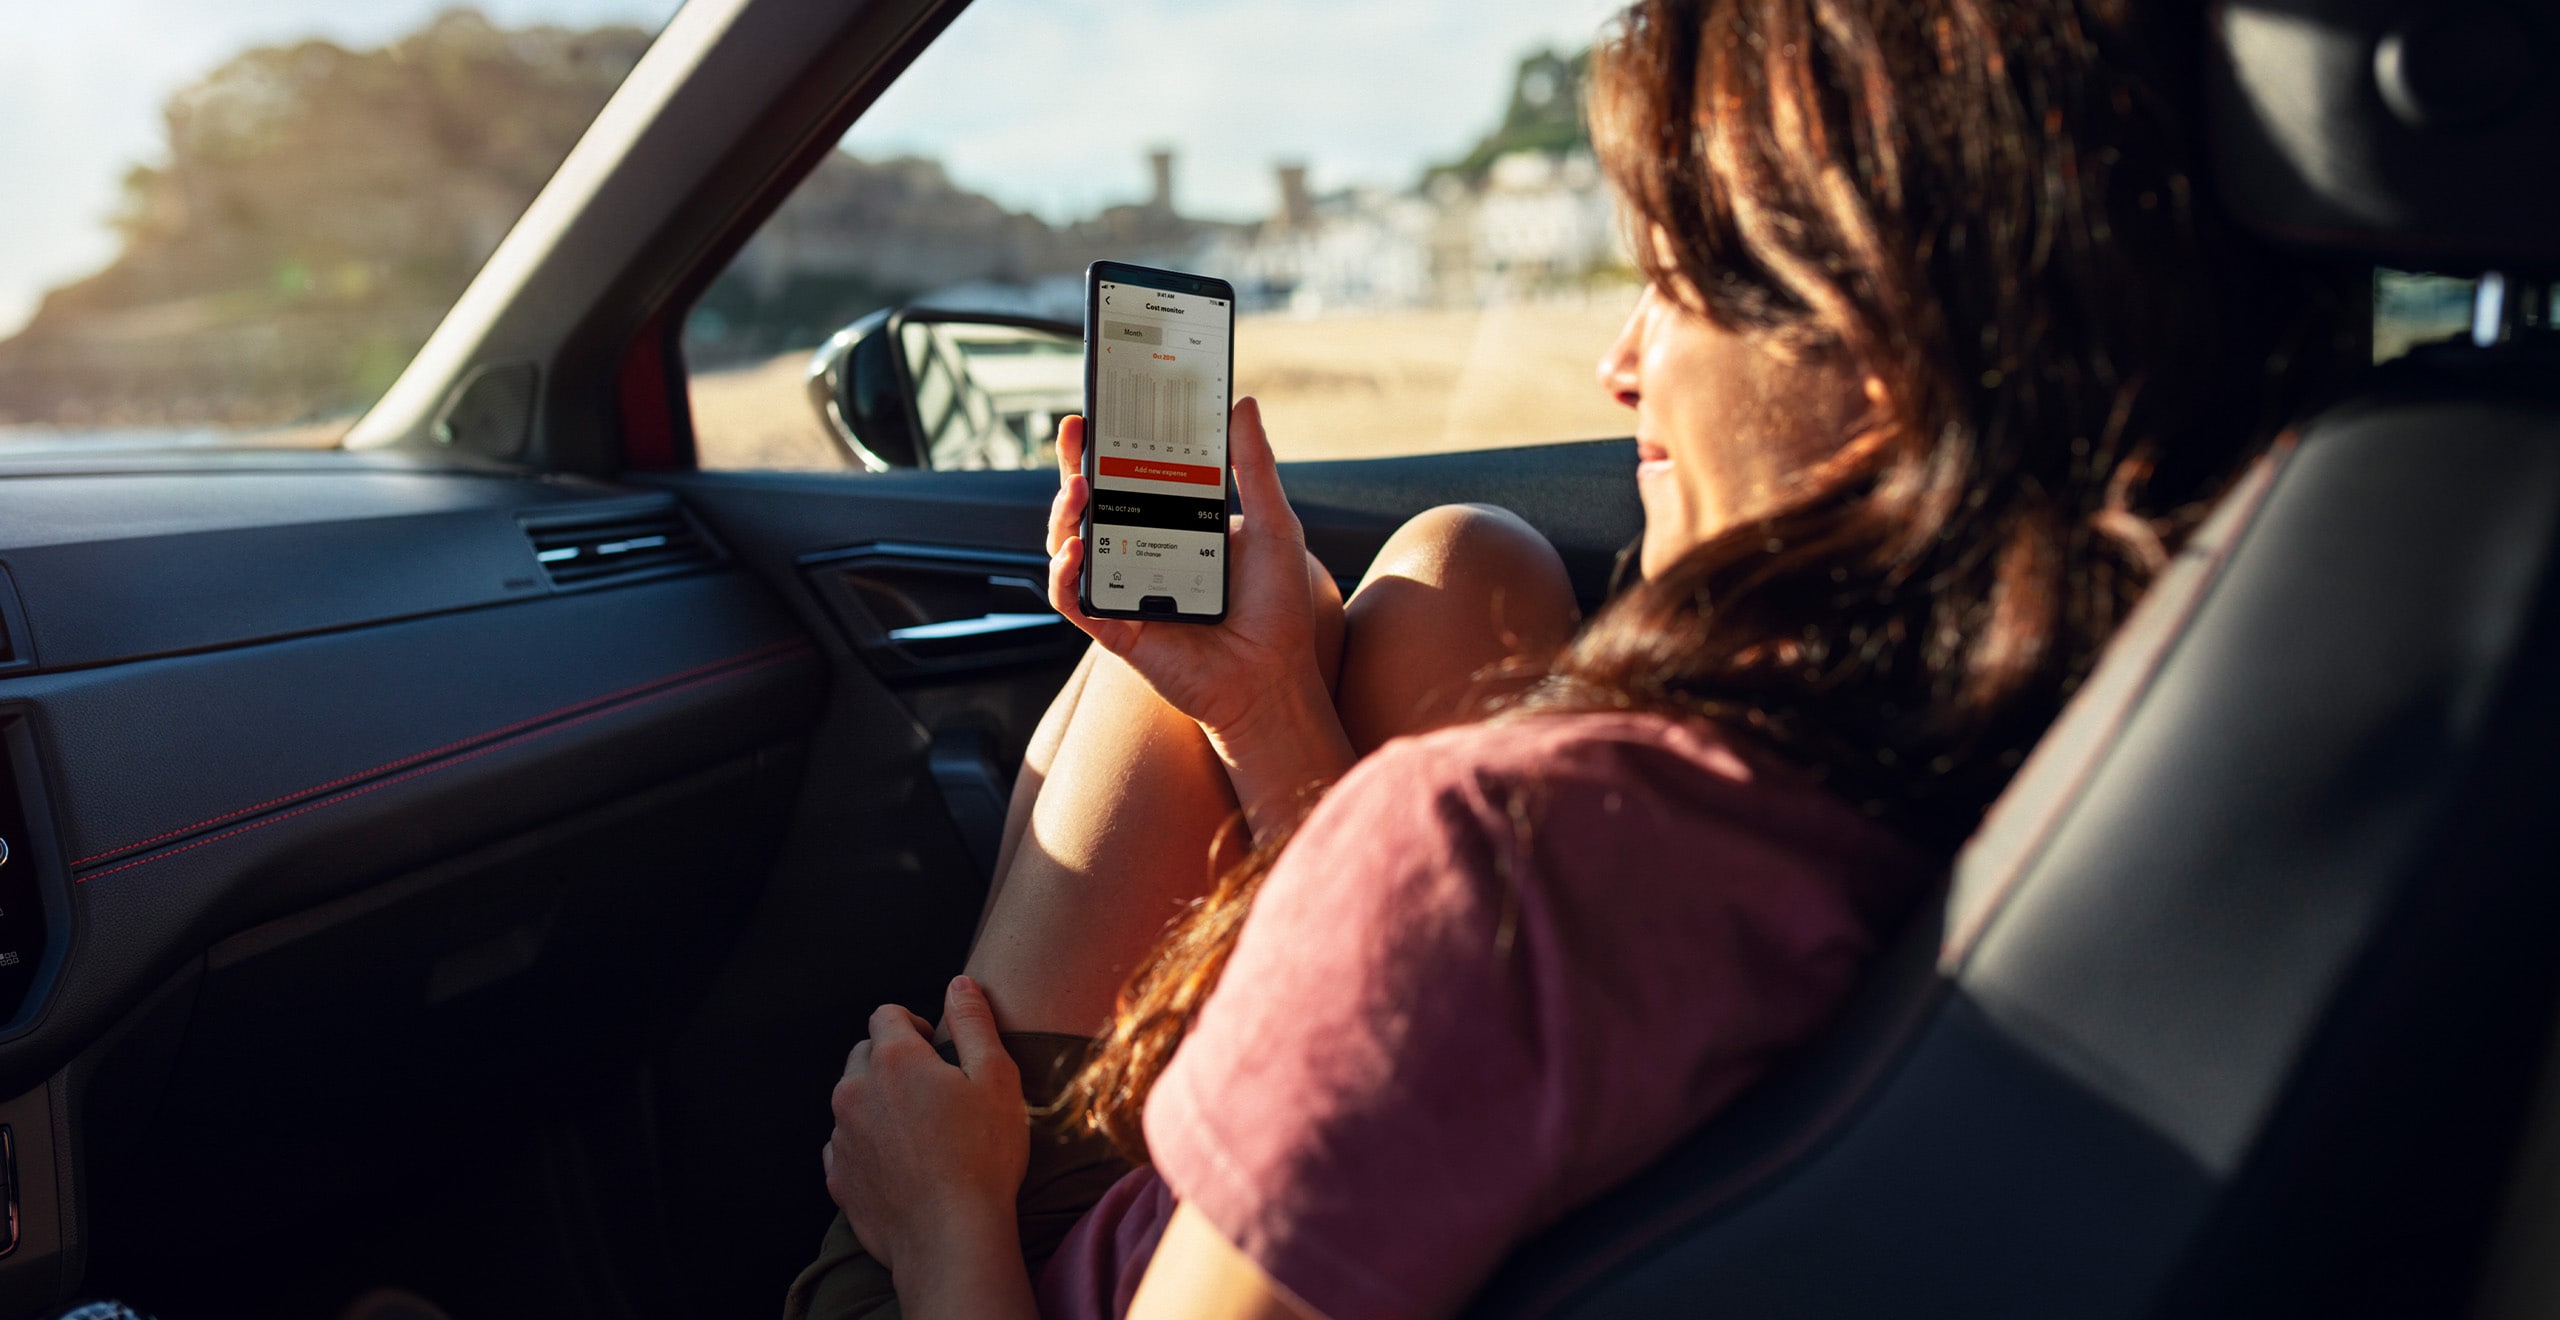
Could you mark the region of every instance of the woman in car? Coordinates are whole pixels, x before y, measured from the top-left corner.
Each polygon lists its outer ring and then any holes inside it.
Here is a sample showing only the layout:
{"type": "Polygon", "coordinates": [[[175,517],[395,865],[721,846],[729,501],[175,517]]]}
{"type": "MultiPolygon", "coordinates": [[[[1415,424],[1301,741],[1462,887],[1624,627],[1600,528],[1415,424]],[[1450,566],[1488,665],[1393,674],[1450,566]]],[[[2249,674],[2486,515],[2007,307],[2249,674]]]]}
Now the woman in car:
{"type": "Polygon", "coordinates": [[[1595,52],[1592,124],[1650,283],[1599,378],[1634,414],[1645,525],[1630,583],[1580,632],[1562,565],[1533,531],[1498,510],[1434,510],[1394,537],[1346,606],[1308,562],[1252,401],[1235,409],[1235,598],[1221,627],[1091,620],[1077,610],[1080,426],[1062,427],[1051,599],[1098,644],[1040,726],[978,941],[945,1006],[946,1051],[906,1009],[881,1008],[837,1088],[825,1175],[845,1218],[790,1298],[796,1314],[1408,1316],[1457,1309],[1514,1243],[1653,1160],[1836,1011],[1882,932],[1926,892],[2167,556],[2333,352],[2266,264],[2245,260],[2198,193],[2163,42],[2112,0],[1640,0],[1595,52]]]}

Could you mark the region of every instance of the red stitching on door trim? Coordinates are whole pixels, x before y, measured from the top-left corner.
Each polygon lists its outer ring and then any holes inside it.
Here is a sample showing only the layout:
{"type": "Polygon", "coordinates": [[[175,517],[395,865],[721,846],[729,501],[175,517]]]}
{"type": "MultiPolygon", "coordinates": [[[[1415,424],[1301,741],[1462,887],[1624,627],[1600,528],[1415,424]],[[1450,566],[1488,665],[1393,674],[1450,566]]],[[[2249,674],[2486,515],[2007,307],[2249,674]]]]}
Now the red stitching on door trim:
{"type": "Polygon", "coordinates": [[[655,700],[726,677],[747,673],[790,658],[810,648],[804,641],[788,640],[694,667],[524,719],[265,802],[212,817],[192,825],[90,855],[73,863],[74,869],[278,805],[479,743],[485,744],[437,765],[427,766],[161,853],[78,877],[82,882],[187,851],[199,846],[344,801],[370,791],[439,770],[505,746],[592,720],[631,704],[634,693],[648,693],[638,700],[655,700]],[[569,719],[559,717],[584,710],[569,719]]]}

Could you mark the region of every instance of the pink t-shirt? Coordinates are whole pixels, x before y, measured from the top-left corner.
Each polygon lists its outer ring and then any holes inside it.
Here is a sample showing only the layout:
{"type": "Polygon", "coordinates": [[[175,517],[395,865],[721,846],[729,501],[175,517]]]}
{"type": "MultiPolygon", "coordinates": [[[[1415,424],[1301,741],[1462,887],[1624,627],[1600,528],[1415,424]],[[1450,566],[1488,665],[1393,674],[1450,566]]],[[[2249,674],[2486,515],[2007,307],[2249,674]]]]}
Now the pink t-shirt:
{"type": "Polygon", "coordinates": [[[1709,726],[1639,713],[1527,718],[1451,729],[1381,748],[1331,791],[1269,876],[1222,981],[1154,1091],[1143,1120],[1154,1165],[1125,1177],[1078,1225],[1039,1281],[1046,1317],[1123,1316],[1175,1205],[1190,1203],[1279,1284],[1334,1320],[1447,1314],[1463,1303],[1515,1243],[1648,1164],[1834,1013],[1883,925],[1934,872],[1933,864],[1790,769],[1742,751],[1709,726]]]}

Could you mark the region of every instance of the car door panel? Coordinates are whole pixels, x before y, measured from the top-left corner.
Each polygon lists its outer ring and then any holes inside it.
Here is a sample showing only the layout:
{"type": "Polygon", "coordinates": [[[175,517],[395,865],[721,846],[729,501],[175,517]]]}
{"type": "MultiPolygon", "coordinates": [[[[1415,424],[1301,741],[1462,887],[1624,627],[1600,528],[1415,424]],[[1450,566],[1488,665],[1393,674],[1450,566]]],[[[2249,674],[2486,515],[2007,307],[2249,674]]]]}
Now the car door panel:
{"type": "MultiPolygon", "coordinates": [[[[1440,503],[1477,502],[1498,505],[1520,515],[1556,545],[1586,606],[1602,599],[1616,556],[1639,532],[1643,521],[1634,486],[1635,447],[1631,440],[1602,440],[1506,449],[1374,459],[1282,463],[1281,475],[1313,550],[1339,580],[1355,583],[1386,538],[1409,516],[1440,503]]],[[[682,495],[755,569],[777,580],[805,555],[875,541],[1039,554],[1057,478],[1047,471],[937,473],[905,470],[853,479],[838,474],[694,472],[637,478],[682,495]]]]}

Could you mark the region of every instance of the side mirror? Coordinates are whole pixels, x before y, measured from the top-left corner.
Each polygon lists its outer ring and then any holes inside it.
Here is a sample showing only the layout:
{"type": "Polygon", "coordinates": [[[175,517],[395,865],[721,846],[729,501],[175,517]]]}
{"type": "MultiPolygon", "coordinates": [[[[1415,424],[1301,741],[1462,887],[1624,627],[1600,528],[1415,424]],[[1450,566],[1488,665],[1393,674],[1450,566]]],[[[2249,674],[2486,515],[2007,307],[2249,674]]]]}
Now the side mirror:
{"type": "Polygon", "coordinates": [[[872,313],[832,335],[811,357],[806,384],[823,424],[853,464],[872,473],[901,468],[947,470],[1031,468],[1050,463],[1057,417],[1082,407],[1083,351],[1081,327],[1061,320],[900,307],[872,313]]]}

